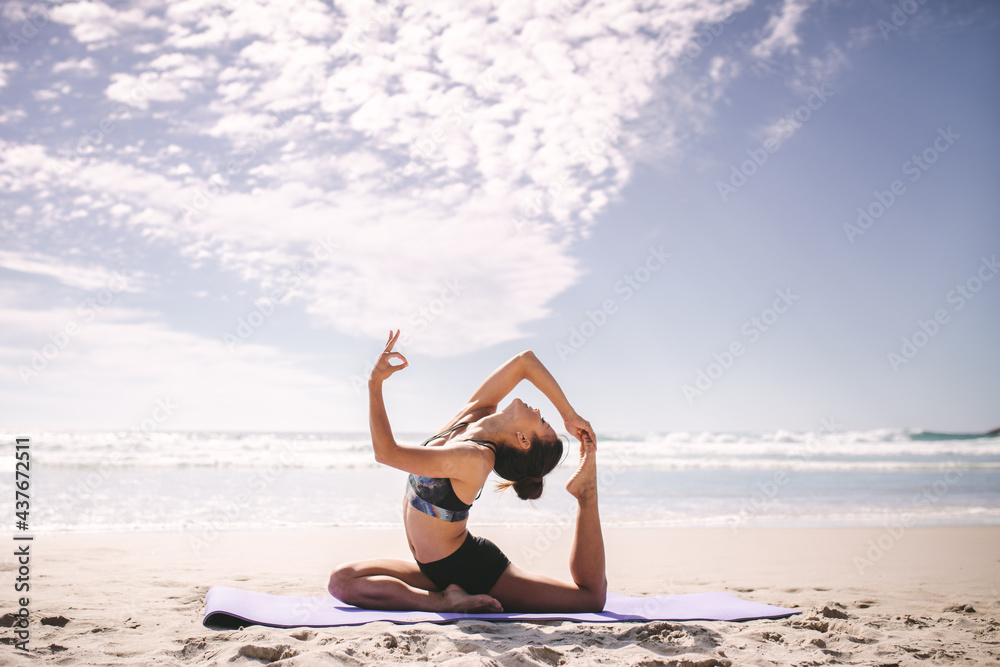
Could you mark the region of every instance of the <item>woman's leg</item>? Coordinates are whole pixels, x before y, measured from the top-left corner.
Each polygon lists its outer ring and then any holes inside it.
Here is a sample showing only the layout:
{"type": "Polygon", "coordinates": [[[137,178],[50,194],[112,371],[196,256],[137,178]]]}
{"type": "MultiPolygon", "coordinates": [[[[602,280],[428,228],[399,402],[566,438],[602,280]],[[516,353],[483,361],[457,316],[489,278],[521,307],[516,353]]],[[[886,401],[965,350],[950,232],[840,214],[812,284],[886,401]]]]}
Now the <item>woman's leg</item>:
{"type": "Polygon", "coordinates": [[[348,604],[368,609],[447,612],[502,612],[499,601],[488,595],[469,595],[457,585],[448,586],[444,591],[438,591],[436,585],[421,572],[416,563],[392,559],[377,559],[347,563],[339,566],[331,573],[328,589],[332,596],[348,604]]]}
{"type": "Polygon", "coordinates": [[[605,572],[605,552],[598,508],[596,464],[596,445],[587,438],[581,446],[581,458],[579,467],[565,487],[578,501],[574,540],[570,560],[570,569],[574,584],[523,571],[511,564],[489,591],[509,612],[594,612],[603,610],[606,599],[607,584],[605,572]]]}

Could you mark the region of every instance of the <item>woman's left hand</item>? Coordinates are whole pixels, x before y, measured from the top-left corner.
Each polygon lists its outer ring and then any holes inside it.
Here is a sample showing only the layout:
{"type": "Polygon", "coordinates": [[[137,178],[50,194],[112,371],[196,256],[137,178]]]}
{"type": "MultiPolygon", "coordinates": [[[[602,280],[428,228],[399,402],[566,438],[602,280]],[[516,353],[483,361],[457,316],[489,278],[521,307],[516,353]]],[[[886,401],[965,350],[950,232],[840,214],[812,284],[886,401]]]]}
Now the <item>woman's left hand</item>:
{"type": "Polygon", "coordinates": [[[584,441],[584,435],[588,435],[592,442],[596,444],[596,436],[589,422],[574,412],[571,416],[565,418],[565,427],[567,432],[575,436],[582,444],[584,441]]]}
{"type": "Polygon", "coordinates": [[[369,383],[381,383],[395,372],[408,366],[408,362],[402,354],[391,351],[400,335],[400,329],[394,333],[390,330],[387,344],[377,360],[370,374],[369,383]],[[396,358],[402,360],[401,364],[393,365],[390,360],[396,358]]]}

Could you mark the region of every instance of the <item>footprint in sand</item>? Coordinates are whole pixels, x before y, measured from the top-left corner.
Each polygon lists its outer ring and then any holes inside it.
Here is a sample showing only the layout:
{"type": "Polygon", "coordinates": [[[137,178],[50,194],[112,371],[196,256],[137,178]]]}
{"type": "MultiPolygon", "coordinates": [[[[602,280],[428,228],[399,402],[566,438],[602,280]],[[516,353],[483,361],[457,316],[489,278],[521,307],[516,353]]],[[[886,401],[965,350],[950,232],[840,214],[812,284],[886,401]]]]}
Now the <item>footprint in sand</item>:
{"type": "Polygon", "coordinates": [[[837,603],[832,603],[833,606],[830,605],[824,606],[820,613],[823,617],[837,619],[848,619],[848,614],[842,610],[844,606],[837,603]]]}
{"type": "Polygon", "coordinates": [[[637,625],[616,634],[616,639],[623,640],[639,641],[653,638],[658,639],[662,638],[665,634],[677,631],[683,632],[685,629],[683,626],[664,621],[658,621],[649,623],[637,625]]]}
{"type": "Polygon", "coordinates": [[[45,617],[41,618],[41,624],[46,625],[59,627],[63,627],[70,622],[70,619],[64,617],[60,615],[59,616],[45,617]]]}
{"type": "Polygon", "coordinates": [[[546,646],[525,646],[506,652],[503,656],[505,664],[543,664],[555,666],[566,662],[563,653],[546,646]]]}
{"type": "Polygon", "coordinates": [[[788,626],[798,629],[808,629],[817,631],[825,634],[829,628],[829,621],[823,621],[816,617],[810,617],[805,619],[793,619],[788,622],[788,626]]]}
{"type": "Polygon", "coordinates": [[[205,653],[207,645],[205,641],[197,641],[193,639],[186,641],[180,650],[170,651],[165,651],[165,653],[178,659],[183,661],[191,658],[195,656],[201,656],[205,653]]]}
{"type": "Polygon", "coordinates": [[[268,663],[293,657],[298,655],[298,651],[293,650],[287,645],[270,646],[244,645],[239,648],[238,655],[249,658],[266,660],[268,663]]]}
{"type": "Polygon", "coordinates": [[[932,620],[925,617],[914,618],[907,614],[904,618],[896,617],[896,620],[902,620],[905,626],[915,626],[921,629],[928,627],[929,623],[925,622],[932,620]]]}

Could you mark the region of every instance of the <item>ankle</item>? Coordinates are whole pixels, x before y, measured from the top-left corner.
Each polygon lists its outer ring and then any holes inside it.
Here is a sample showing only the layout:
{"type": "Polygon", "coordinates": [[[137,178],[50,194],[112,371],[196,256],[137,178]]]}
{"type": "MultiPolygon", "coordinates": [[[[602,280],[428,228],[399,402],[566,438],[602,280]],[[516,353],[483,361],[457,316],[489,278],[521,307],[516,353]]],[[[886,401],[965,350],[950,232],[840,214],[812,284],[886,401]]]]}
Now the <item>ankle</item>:
{"type": "Polygon", "coordinates": [[[444,592],[430,591],[428,593],[428,601],[429,611],[440,613],[449,611],[447,601],[444,592]]]}
{"type": "Polygon", "coordinates": [[[575,496],[581,508],[587,506],[596,505],[598,500],[598,489],[596,483],[595,484],[589,485],[580,490],[578,495],[575,496]]]}

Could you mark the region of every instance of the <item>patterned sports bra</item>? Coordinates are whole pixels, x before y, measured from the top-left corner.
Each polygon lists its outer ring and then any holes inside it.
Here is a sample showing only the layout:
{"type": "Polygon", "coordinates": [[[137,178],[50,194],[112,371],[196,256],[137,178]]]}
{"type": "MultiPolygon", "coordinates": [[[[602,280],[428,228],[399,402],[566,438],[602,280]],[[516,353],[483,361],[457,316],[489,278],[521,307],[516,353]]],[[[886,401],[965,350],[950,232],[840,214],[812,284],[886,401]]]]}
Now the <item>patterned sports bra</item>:
{"type": "MultiPolygon", "coordinates": [[[[424,477],[410,474],[407,487],[407,500],[417,510],[445,521],[454,522],[465,520],[472,505],[462,502],[455,493],[450,478],[438,478],[424,477]]],[[[467,426],[470,422],[461,422],[453,427],[426,440],[422,446],[446,435],[463,426],[467,426]]],[[[488,447],[496,453],[496,444],[486,440],[466,439],[477,444],[488,447]]]]}

